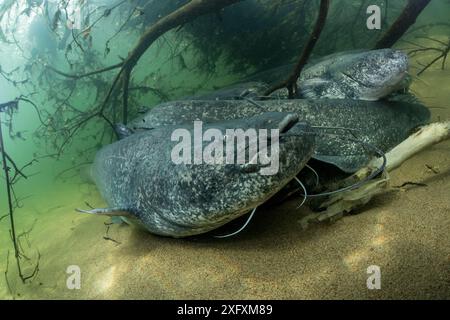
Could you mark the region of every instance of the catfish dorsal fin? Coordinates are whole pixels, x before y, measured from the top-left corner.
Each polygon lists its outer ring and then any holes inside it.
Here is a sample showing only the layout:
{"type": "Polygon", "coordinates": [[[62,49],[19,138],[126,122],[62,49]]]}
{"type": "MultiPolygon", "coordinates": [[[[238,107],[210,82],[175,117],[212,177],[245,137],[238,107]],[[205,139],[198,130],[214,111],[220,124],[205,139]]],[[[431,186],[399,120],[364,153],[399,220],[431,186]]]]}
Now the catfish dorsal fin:
{"type": "Polygon", "coordinates": [[[77,212],[81,213],[97,215],[109,216],[112,217],[116,216],[131,217],[132,215],[130,214],[128,209],[124,208],[97,208],[99,209],[84,210],[80,209],[76,209],[77,212]]]}

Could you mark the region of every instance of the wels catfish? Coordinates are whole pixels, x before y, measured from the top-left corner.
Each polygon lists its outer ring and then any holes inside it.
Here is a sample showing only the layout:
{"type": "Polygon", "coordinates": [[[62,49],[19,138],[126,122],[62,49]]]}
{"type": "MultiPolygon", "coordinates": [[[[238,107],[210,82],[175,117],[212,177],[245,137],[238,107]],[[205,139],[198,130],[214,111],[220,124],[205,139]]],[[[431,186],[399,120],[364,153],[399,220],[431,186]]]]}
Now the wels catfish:
{"type": "Polygon", "coordinates": [[[305,121],[316,127],[323,128],[317,138],[317,149],[313,157],[318,160],[335,165],[342,170],[349,173],[355,172],[368,163],[373,155],[367,153],[361,145],[347,140],[355,137],[365,143],[370,144],[386,152],[390,150],[409,136],[415,128],[427,124],[430,118],[430,111],[422,105],[398,101],[394,102],[381,101],[377,102],[332,99],[306,100],[299,100],[235,101],[178,101],[161,104],[130,123],[128,127],[131,132],[137,132],[161,126],[187,123],[197,120],[212,122],[249,117],[267,112],[289,112],[296,113],[301,121],[305,121]]]}
{"type": "MultiPolygon", "coordinates": [[[[278,132],[279,138],[276,142],[271,135],[265,146],[258,150],[258,155],[267,154],[270,148],[270,157],[278,157],[278,170],[269,175],[262,174],[262,170],[267,168],[267,164],[250,161],[239,164],[228,164],[228,143],[226,153],[215,153],[217,162],[213,164],[197,163],[179,163],[174,161],[173,154],[178,142],[173,139],[174,131],[181,130],[195,137],[197,128],[192,123],[184,125],[166,126],[137,133],[105,147],[98,152],[91,169],[91,174],[100,192],[111,208],[82,211],[87,213],[114,216],[122,216],[136,222],[150,232],[161,236],[184,237],[201,234],[215,229],[245,214],[264,203],[281,189],[298,174],[309,160],[315,149],[315,137],[309,133],[314,130],[305,123],[300,123],[297,116],[291,113],[266,113],[252,117],[203,125],[203,131],[214,130],[220,134],[220,143],[234,140],[229,136],[228,129],[241,129],[246,132],[251,129],[278,132]]],[[[200,136],[200,143],[189,141],[194,155],[208,146],[208,142],[200,136]]],[[[231,151],[231,159],[235,159],[251,145],[244,143],[231,151]]],[[[261,134],[257,138],[258,146],[261,146],[261,134]]]]}
{"type": "MultiPolygon", "coordinates": [[[[342,52],[323,57],[306,65],[297,83],[299,90],[297,98],[321,99],[325,98],[332,99],[348,99],[374,101],[384,98],[397,91],[408,88],[408,76],[409,60],[407,55],[401,51],[390,49],[381,49],[369,51],[352,51],[342,52]]],[[[258,80],[271,86],[287,79],[295,65],[288,65],[264,72],[248,78],[243,82],[250,84],[258,80]]],[[[281,89],[272,94],[274,98],[287,98],[287,89],[281,89]]],[[[263,86],[259,84],[259,95],[263,95],[265,91],[263,86]]]]}

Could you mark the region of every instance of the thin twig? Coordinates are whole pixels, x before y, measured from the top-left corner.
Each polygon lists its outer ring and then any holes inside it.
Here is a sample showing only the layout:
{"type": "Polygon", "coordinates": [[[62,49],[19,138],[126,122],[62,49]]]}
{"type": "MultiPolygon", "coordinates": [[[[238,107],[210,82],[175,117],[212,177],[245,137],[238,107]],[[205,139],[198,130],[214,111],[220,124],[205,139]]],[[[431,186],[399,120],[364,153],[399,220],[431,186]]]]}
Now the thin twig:
{"type": "Polygon", "coordinates": [[[95,75],[110,71],[116,69],[120,68],[123,66],[123,62],[121,62],[114,65],[103,68],[90,72],[82,74],[70,74],[59,70],[49,65],[46,66],[48,69],[62,76],[69,78],[76,79],[76,80],[95,75]]]}
{"type": "MultiPolygon", "coordinates": [[[[19,239],[16,233],[16,229],[14,215],[13,196],[18,204],[18,200],[14,192],[13,186],[17,176],[27,177],[22,172],[23,169],[19,169],[11,157],[6,152],[4,143],[1,116],[3,112],[8,112],[10,107],[17,109],[19,98],[14,100],[0,105],[0,149],[6,188],[7,198],[8,214],[10,222],[10,234],[13,245],[15,258],[19,276],[23,283],[32,278],[37,274],[39,267],[40,253],[39,255],[37,263],[33,272],[28,276],[23,273],[21,266],[20,259],[27,256],[23,255],[23,251],[20,247],[19,239]],[[8,166],[8,162],[12,164],[16,171],[15,176],[11,180],[10,173],[10,169],[8,166]]],[[[5,274],[7,280],[7,271],[5,274]]]]}

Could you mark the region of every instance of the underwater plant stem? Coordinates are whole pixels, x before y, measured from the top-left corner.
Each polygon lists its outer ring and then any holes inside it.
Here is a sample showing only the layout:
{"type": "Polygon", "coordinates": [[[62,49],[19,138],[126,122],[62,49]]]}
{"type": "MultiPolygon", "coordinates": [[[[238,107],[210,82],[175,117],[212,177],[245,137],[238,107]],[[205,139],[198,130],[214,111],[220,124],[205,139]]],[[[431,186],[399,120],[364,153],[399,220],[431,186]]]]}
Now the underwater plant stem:
{"type": "Polygon", "coordinates": [[[390,28],[377,43],[373,49],[380,49],[389,48],[393,46],[408,30],[416,21],[417,18],[420,14],[431,1],[432,0],[409,0],[406,6],[401,14],[390,28]]]}
{"type": "Polygon", "coordinates": [[[319,14],[313,31],[310,36],[308,41],[301,54],[299,60],[296,65],[292,73],[286,81],[275,86],[267,91],[264,95],[269,96],[275,91],[283,88],[287,88],[289,92],[289,98],[294,98],[297,94],[298,89],[297,86],[297,81],[300,76],[314,49],[316,44],[318,41],[323,30],[324,29],[328,14],[331,0],[321,0],[319,14]]]}

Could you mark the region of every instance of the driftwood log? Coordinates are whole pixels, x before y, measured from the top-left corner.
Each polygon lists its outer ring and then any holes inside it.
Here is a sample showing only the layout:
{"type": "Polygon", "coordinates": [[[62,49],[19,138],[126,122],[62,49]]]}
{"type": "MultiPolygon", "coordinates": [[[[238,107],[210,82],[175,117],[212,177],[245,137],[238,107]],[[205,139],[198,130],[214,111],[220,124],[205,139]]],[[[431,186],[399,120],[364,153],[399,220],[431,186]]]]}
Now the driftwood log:
{"type": "MultiPolygon", "coordinates": [[[[450,139],[450,122],[434,123],[422,128],[397,146],[386,155],[387,162],[384,173],[379,177],[368,182],[356,189],[336,194],[326,199],[320,206],[324,211],[310,215],[300,221],[304,225],[313,222],[331,221],[341,218],[344,214],[349,213],[367,204],[372,198],[385,192],[390,189],[389,179],[389,173],[398,168],[406,161],[415,155],[434,145],[450,139]]],[[[382,165],[385,159],[379,158],[375,158],[369,164],[347,179],[341,182],[337,185],[333,185],[332,188],[340,188],[351,185],[363,181],[382,165]]]]}

